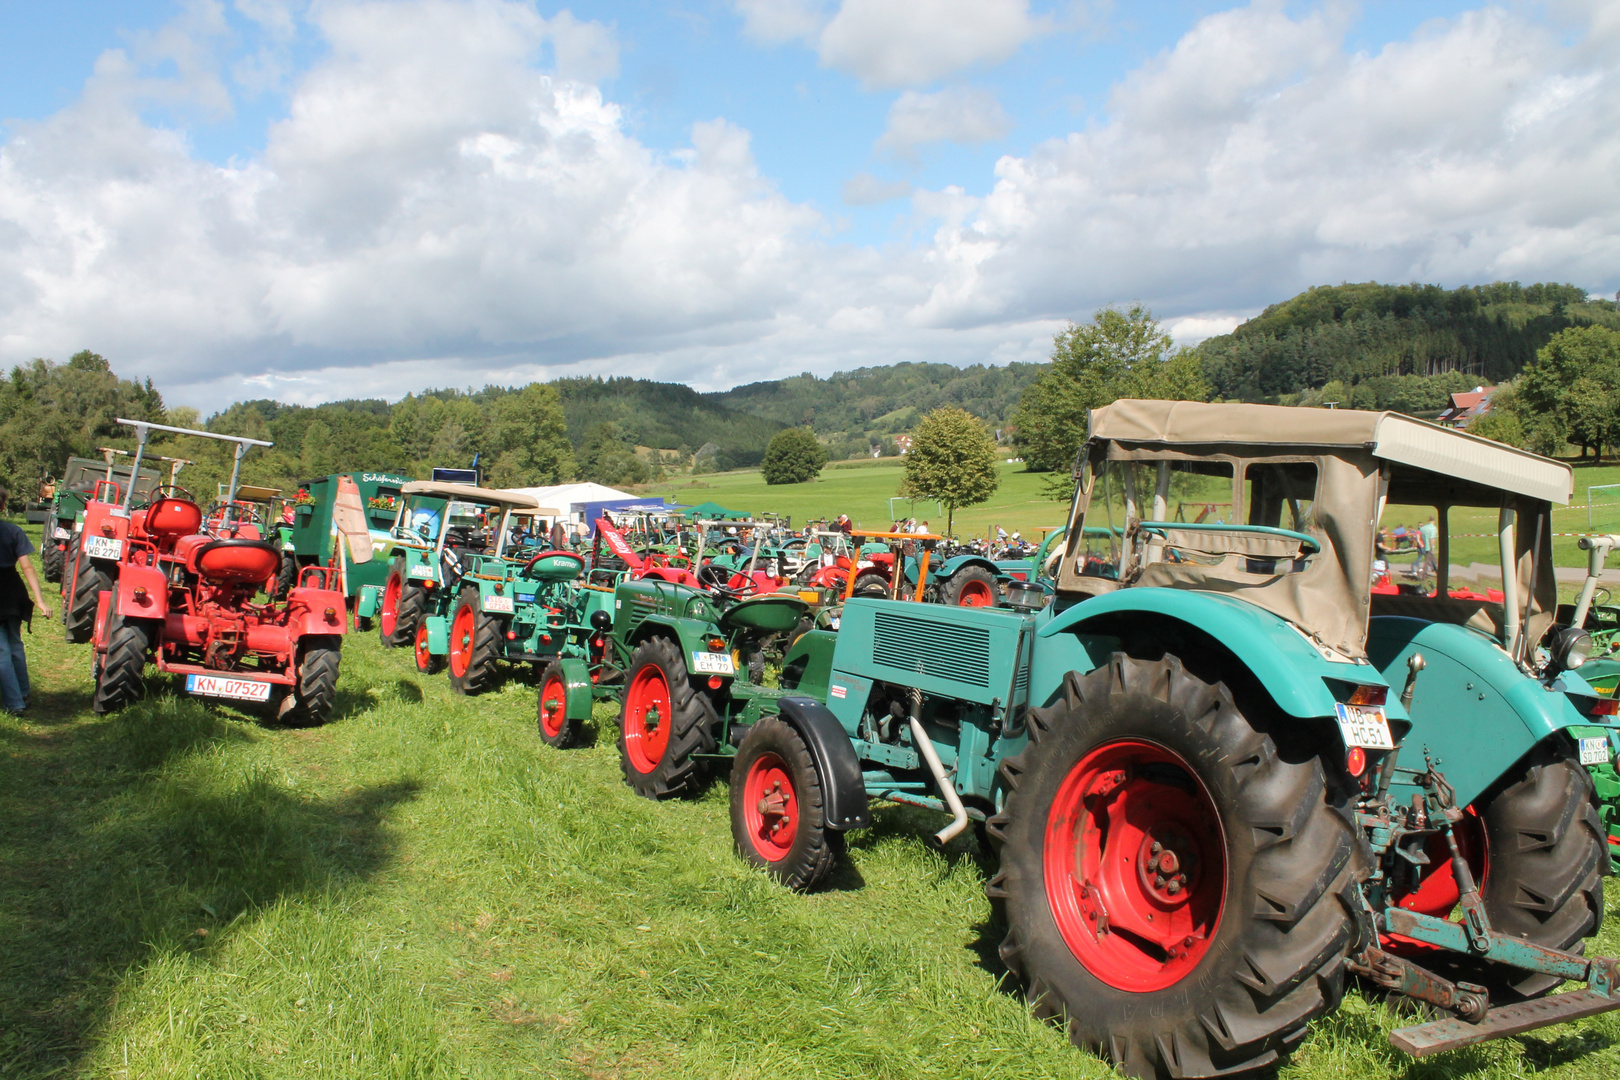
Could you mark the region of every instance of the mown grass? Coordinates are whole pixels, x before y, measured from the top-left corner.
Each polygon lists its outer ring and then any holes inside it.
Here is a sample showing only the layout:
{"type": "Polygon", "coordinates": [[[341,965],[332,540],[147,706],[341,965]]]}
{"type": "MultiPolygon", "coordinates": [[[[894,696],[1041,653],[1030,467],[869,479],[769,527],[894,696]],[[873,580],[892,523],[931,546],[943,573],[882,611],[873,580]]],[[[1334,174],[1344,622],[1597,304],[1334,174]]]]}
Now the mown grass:
{"type": "MultiPolygon", "coordinates": [[[[1004,992],[982,884],[987,870],[969,837],[937,855],[921,839],[929,814],[881,808],[828,889],[807,897],[783,892],[732,857],[723,781],[696,801],[656,805],[633,796],[619,778],[610,707],[598,707],[595,747],[557,753],[533,734],[534,687],[517,678],[478,700],[453,697],[443,676],[418,677],[404,652],[382,652],[371,634],[348,639],[334,722],[313,732],[278,729],[247,713],[166,692],[108,719],[90,716],[88,654],[41,621],[29,643],[37,688],[30,716],[0,722],[0,1077],[81,1077],[1103,1077],[1109,1072],[1004,992]]],[[[1620,1075],[1620,1018],[1600,1018],[1413,1064],[1386,1045],[1395,1017],[1355,996],[1333,1017],[1316,1024],[1280,1078],[1605,1077],[1620,1075]]],[[[1596,948],[1620,949],[1620,895],[1596,948]]]]}

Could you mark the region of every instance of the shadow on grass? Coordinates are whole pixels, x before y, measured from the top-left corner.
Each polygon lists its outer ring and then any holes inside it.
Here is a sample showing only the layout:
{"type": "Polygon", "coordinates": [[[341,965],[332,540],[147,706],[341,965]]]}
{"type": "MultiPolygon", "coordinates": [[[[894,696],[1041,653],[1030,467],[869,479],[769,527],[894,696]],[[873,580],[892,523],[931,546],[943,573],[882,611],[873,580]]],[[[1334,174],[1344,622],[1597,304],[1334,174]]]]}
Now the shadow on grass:
{"type": "Polygon", "coordinates": [[[390,860],[393,850],[382,823],[392,807],[415,796],[416,782],[403,779],[323,801],[286,788],[277,773],[216,751],[257,739],[193,700],[168,697],[139,703],[106,720],[85,721],[83,694],[41,695],[39,715],[0,724],[0,914],[0,1075],[10,1078],[71,1073],[94,1044],[95,1032],[109,1018],[119,980],[154,956],[210,948],[230,938],[235,917],[286,898],[326,896],[369,877],[390,860]]]}

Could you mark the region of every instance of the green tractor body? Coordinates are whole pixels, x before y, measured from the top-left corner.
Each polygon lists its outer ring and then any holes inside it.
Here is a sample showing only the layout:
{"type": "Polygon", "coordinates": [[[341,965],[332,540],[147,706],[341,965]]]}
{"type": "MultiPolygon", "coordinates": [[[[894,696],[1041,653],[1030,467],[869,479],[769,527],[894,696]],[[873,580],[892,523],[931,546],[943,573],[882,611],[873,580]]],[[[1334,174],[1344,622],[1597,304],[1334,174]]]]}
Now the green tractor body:
{"type": "Polygon", "coordinates": [[[313,478],[302,482],[294,504],[293,522],[286,531],[293,567],[285,572],[290,577],[299,567],[315,565],[336,565],[339,557],[342,561],[340,580],[352,607],[361,619],[373,619],[377,614],[395,540],[390,531],[394,524],[401,489],[410,478],[381,472],[354,472],[313,478]],[[333,512],[340,475],[351,478],[360,492],[374,556],[367,562],[355,563],[347,546],[338,542],[339,535],[333,512]]]}
{"type": "Polygon", "coordinates": [[[619,587],[614,638],[627,666],[620,755],[631,786],[654,798],[697,791],[706,765],[730,762],[732,828],[739,854],[789,886],[811,888],[837,863],[845,830],[868,824],[875,800],[929,807],[952,817],[933,839],[946,845],[977,820],[1001,865],[987,888],[1004,934],[999,953],[1037,1010],[1134,1076],[1211,1076],[1267,1066],[1288,1052],[1310,1019],[1336,1007],[1349,977],[1417,999],[1450,1018],[1400,1029],[1391,1040],[1416,1056],[1620,1007],[1620,967],[1579,953],[1600,922],[1607,845],[1586,760],[1609,760],[1616,719],[1580,675],[1577,642],[1557,624],[1549,508],[1570,496],[1568,467],[1402,416],[1254,406],[1124,401],[1095,411],[1052,589],[1015,589],[1004,608],[947,607],[888,599],[849,600],[835,632],[809,630],[788,648],[776,689],[726,665],[744,627],[694,590],[619,587]],[[1385,507],[1429,507],[1441,522],[1441,569],[1432,587],[1374,595],[1374,532],[1385,507]],[[1448,520],[1484,510],[1497,516],[1504,587],[1497,603],[1447,583],[1448,520]],[[1233,523],[1167,521],[1172,500],[1230,504],[1233,523]],[[1565,978],[1586,989],[1545,998],[1565,978]]]}

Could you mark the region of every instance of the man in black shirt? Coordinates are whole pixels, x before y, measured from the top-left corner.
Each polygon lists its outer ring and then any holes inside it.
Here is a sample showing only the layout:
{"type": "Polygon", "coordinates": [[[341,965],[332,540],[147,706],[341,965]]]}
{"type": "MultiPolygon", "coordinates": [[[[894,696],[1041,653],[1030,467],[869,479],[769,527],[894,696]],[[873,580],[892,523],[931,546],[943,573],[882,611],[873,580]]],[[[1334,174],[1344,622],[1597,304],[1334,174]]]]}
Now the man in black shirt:
{"type": "MultiPolygon", "coordinates": [[[[35,569],[28,557],[35,550],[23,530],[10,522],[0,521],[0,708],[19,714],[26,706],[30,688],[21,631],[22,622],[30,622],[35,606],[48,620],[52,615],[51,607],[45,601],[35,569]]],[[[9,492],[0,487],[0,516],[5,513],[9,492]]]]}

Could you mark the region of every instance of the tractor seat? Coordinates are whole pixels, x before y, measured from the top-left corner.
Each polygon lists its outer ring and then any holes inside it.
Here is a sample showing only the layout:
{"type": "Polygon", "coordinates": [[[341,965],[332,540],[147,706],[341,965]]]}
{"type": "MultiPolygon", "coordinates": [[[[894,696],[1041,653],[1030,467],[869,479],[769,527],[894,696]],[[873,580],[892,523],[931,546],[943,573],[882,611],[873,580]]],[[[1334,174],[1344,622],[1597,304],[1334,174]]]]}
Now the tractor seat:
{"type": "Polygon", "coordinates": [[[260,540],[238,539],[223,539],[208,542],[193,549],[188,560],[188,567],[205,579],[214,582],[244,583],[263,582],[279,571],[282,553],[274,544],[260,540]]]}
{"type": "Polygon", "coordinates": [[[171,547],[178,538],[199,532],[203,519],[202,511],[194,502],[170,497],[161,497],[146,510],[141,528],[160,548],[171,547]]]}

